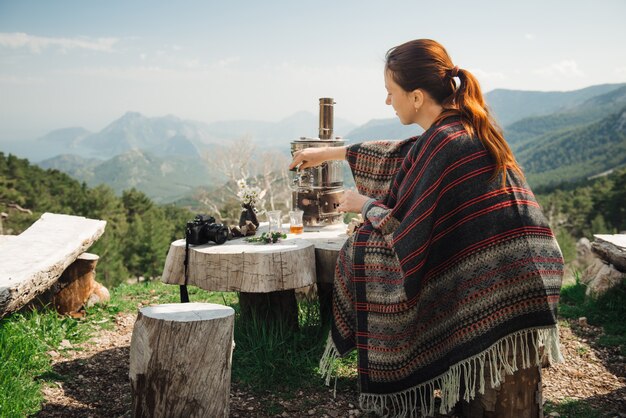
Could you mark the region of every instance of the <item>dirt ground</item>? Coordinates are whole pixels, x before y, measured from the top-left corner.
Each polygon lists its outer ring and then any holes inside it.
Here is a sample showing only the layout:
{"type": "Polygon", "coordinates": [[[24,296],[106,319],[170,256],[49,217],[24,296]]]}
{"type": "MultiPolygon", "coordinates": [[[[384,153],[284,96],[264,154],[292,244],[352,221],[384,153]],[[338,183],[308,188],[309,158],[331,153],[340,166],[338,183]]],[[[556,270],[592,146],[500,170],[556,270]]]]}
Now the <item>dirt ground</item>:
{"type": "MultiPolygon", "coordinates": [[[[54,370],[59,376],[59,381],[44,390],[45,402],[38,417],[130,417],[131,398],[128,377],[129,347],[135,315],[119,314],[115,319],[115,329],[102,331],[87,342],[75,347],[64,340],[59,350],[50,352],[54,359],[54,370]]],[[[544,401],[559,402],[565,400],[584,400],[596,409],[601,410],[609,417],[626,417],[626,359],[615,350],[597,348],[595,342],[601,330],[571,320],[569,327],[561,326],[561,341],[565,362],[543,370],[544,385],[543,390],[544,401]]],[[[332,388],[322,388],[317,391],[298,392],[292,399],[283,399],[273,393],[257,394],[233,384],[231,392],[230,417],[341,417],[364,416],[359,409],[356,388],[338,389],[334,398],[332,388]]]]}

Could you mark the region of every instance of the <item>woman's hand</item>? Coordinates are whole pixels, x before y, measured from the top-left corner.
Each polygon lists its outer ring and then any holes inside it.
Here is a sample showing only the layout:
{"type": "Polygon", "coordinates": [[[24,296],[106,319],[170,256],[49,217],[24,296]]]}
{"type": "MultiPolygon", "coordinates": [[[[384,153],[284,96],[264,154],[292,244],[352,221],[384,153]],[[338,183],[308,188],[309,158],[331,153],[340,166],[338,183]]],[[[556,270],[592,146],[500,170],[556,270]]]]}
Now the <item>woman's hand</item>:
{"type": "Polygon", "coordinates": [[[362,195],[357,192],[353,190],[346,190],[344,193],[337,210],[341,212],[347,212],[360,213],[364,205],[370,198],[367,196],[362,195]]]}
{"type": "Polygon", "coordinates": [[[299,165],[298,169],[300,170],[317,166],[329,160],[340,160],[345,159],[346,149],[345,147],[317,147],[313,148],[308,148],[298,151],[293,155],[293,159],[289,167],[290,171],[299,165]]]}

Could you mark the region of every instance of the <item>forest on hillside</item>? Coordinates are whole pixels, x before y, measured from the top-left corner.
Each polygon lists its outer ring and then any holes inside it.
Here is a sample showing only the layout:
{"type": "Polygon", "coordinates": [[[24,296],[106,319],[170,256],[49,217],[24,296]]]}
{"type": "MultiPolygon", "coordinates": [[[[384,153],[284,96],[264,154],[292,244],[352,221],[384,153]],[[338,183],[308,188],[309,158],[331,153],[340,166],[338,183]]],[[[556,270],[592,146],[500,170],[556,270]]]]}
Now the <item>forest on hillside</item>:
{"type": "Polygon", "coordinates": [[[536,188],[535,193],[552,228],[556,235],[567,262],[572,262],[576,255],[575,245],[577,240],[583,237],[593,240],[593,234],[612,234],[626,231],[626,169],[621,169],[604,176],[589,180],[585,180],[573,183],[562,183],[557,186],[536,188]]]}
{"type": "MultiPolygon", "coordinates": [[[[236,215],[240,211],[233,186],[228,184],[222,188],[206,194],[197,201],[204,202],[205,207],[195,207],[193,212],[188,207],[156,204],[143,193],[134,189],[124,190],[120,197],[108,186],[102,185],[92,188],[55,169],[44,170],[26,160],[0,152],[0,211],[8,215],[0,224],[0,234],[19,234],[33,223],[46,211],[106,220],[107,226],[104,234],[89,251],[100,255],[98,267],[99,280],[108,286],[114,286],[130,278],[138,277],[155,278],[161,275],[170,242],[184,237],[184,225],[201,209],[228,224],[236,223],[236,215]]],[[[596,179],[535,190],[546,215],[556,234],[567,261],[571,261],[575,255],[575,241],[582,237],[592,238],[594,233],[615,233],[626,230],[626,168],[596,179]]],[[[284,210],[286,187],[284,176],[278,176],[251,180],[267,192],[266,205],[284,210]]]]}
{"type": "Polygon", "coordinates": [[[98,279],[107,286],[115,286],[130,277],[155,277],[161,274],[169,245],[172,240],[184,237],[185,223],[193,216],[189,210],[171,205],[160,206],[155,204],[143,193],[133,189],[125,191],[117,197],[111,188],[103,185],[91,188],[56,170],[44,170],[20,158],[0,152],[0,210],[9,216],[2,221],[2,234],[19,234],[37,220],[45,212],[66,214],[106,220],[107,224],[104,234],[89,251],[99,255],[100,259],[97,269],[98,279]]]}

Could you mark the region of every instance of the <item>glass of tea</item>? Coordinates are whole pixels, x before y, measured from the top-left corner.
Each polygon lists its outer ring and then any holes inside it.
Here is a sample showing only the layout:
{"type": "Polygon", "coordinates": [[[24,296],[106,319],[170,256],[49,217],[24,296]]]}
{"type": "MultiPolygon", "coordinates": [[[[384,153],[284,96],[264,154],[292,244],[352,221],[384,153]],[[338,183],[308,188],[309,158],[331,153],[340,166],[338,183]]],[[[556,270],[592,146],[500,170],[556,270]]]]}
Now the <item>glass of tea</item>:
{"type": "Polygon", "coordinates": [[[303,232],[303,210],[294,210],[289,212],[290,222],[290,233],[295,234],[299,234],[303,232]]]}

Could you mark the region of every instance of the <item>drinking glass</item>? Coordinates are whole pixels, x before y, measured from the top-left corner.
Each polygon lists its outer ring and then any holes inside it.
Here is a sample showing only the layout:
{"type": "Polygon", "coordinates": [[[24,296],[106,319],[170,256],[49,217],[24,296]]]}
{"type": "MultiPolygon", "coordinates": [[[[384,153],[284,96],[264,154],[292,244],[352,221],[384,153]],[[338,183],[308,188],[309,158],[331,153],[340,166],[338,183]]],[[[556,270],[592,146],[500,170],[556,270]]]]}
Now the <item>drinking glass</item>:
{"type": "Polygon", "coordinates": [[[273,211],[268,211],[269,232],[281,232],[282,222],[281,211],[279,210],[275,210],[273,211]]]}
{"type": "Polygon", "coordinates": [[[290,222],[290,233],[299,234],[303,232],[303,210],[294,210],[289,212],[290,222]]]}

